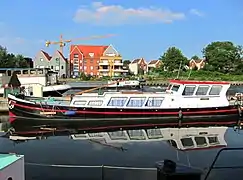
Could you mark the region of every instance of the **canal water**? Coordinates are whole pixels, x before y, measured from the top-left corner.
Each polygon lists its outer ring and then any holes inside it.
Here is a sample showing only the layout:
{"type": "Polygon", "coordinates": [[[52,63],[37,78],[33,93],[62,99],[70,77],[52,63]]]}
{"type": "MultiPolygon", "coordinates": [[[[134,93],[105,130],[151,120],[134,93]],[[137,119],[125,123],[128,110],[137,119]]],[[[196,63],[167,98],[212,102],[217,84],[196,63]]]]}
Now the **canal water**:
{"type": "MultiPolygon", "coordinates": [[[[5,137],[0,137],[0,152],[7,153],[15,153],[25,155],[26,180],[73,180],[88,179],[90,180],[101,179],[103,173],[103,179],[114,179],[118,180],[127,179],[156,180],[157,174],[155,167],[157,162],[165,159],[169,159],[174,161],[180,165],[192,167],[201,171],[205,175],[219,150],[224,147],[243,147],[243,131],[225,127],[214,127],[211,131],[211,133],[219,134],[220,141],[211,148],[207,148],[207,146],[203,146],[199,149],[190,147],[183,149],[179,148],[179,143],[176,147],[173,143],[168,143],[168,139],[162,139],[170,136],[179,142],[180,138],[190,137],[193,135],[207,132],[207,128],[201,130],[197,128],[189,128],[183,131],[179,128],[163,129],[163,133],[161,137],[155,138],[156,132],[149,133],[155,137],[144,141],[140,132],[145,130],[138,130],[130,132],[130,140],[126,141],[120,137],[123,136],[118,132],[113,132],[113,138],[107,138],[91,140],[86,138],[76,139],[69,135],[57,136],[53,135],[39,140],[31,140],[23,142],[16,142],[5,137]],[[136,137],[137,141],[132,141],[132,137],[136,137]],[[101,165],[105,167],[102,171],[101,165]],[[173,133],[178,135],[173,137],[173,133]]],[[[239,151],[227,151],[222,154],[216,164],[216,167],[223,166],[243,166],[243,150],[239,151]]],[[[213,170],[208,179],[232,179],[232,174],[235,179],[241,179],[243,174],[242,169],[224,169],[220,170],[213,170]]],[[[96,133],[91,136],[97,136],[100,135],[96,133]]],[[[3,127],[7,126],[5,123],[3,127]]]]}

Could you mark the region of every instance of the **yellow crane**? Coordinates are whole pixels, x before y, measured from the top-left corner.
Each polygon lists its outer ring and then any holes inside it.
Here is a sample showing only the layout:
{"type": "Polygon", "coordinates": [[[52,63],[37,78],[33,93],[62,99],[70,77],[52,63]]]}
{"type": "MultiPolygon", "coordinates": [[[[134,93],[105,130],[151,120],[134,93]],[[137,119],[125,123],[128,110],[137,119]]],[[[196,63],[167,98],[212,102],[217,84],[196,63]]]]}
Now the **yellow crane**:
{"type": "Polygon", "coordinates": [[[63,52],[63,47],[68,43],[75,41],[89,40],[94,39],[107,38],[113,36],[115,36],[115,34],[107,34],[109,35],[94,36],[86,37],[71,39],[67,40],[63,39],[63,37],[64,36],[60,35],[60,40],[58,41],[46,41],[46,47],[49,47],[51,45],[59,45],[60,51],[62,54],[63,52]]]}

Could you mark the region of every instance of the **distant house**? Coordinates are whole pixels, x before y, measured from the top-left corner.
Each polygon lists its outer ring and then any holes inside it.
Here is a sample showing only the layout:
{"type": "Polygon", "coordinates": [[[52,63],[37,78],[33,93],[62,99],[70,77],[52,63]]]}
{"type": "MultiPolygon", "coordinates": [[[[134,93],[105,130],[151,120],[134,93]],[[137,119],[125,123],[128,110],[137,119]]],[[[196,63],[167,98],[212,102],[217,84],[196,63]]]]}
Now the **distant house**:
{"type": "Polygon", "coordinates": [[[205,59],[200,59],[196,60],[192,59],[189,61],[189,69],[195,69],[199,70],[203,68],[204,68],[204,67],[206,63],[205,59]]]}
{"type": "Polygon", "coordinates": [[[49,65],[50,59],[51,61],[51,56],[46,52],[42,50],[40,51],[39,51],[34,59],[33,64],[34,64],[34,68],[50,68],[49,65]]]}
{"type": "Polygon", "coordinates": [[[160,60],[151,60],[148,64],[148,72],[152,71],[152,70],[160,67],[162,63],[162,61],[160,60]]]}
{"type": "Polygon", "coordinates": [[[46,52],[42,50],[39,52],[38,52],[34,60],[34,68],[49,68],[54,71],[58,72],[60,78],[61,77],[66,77],[67,75],[67,70],[68,72],[67,66],[68,68],[67,60],[60,51],[56,51],[53,56],[51,56],[46,52]]]}
{"type": "Polygon", "coordinates": [[[129,65],[129,68],[130,72],[134,74],[135,75],[142,74],[146,74],[148,71],[148,65],[146,61],[145,62],[144,58],[139,58],[141,59],[136,59],[132,61],[129,65]]]}

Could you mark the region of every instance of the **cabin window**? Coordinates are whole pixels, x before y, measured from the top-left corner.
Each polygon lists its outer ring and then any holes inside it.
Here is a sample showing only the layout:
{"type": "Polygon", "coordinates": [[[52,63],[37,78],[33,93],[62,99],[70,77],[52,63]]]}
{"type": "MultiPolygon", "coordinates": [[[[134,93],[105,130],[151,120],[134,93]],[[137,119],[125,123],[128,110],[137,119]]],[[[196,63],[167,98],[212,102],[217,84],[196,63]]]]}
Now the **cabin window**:
{"type": "Polygon", "coordinates": [[[194,147],[194,144],[191,138],[183,138],[182,140],[181,138],[182,145],[185,147],[194,147]]]}
{"type": "Polygon", "coordinates": [[[27,70],[23,70],[23,74],[29,74],[29,71],[27,70]]]}
{"type": "Polygon", "coordinates": [[[150,97],[147,102],[145,106],[152,107],[160,107],[164,99],[165,98],[151,97],[150,97]]]}
{"type": "Polygon", "coordinates": [[[19,71],[15,71],[16,74],[21,74],[21,71],[17,70],[19,71]]]}
{"type": "Polygon", "coordinates": [[[178,149],[177,143],[173,140],[168,140],[167,142],[173,147],[177,149],[178,149]]]}
{"type": "Polygon", "coordinates": [[[195,141],[198,147],[199,146],[206,146],[207,144],[205,137],[195,137],[195,141]]]}
{"type": "Polygon", "coordinates": [[[146,99],[147,98],[137,97],[133,97],[135,98],[130,98],[129,103],[128,101],[127,107],[142,107],[146,99]]]}
{"type": "Polygon", "coordinates": [[[213,85],[210,90],[209,95],[219,95],[222,89],[222,86],[220,85],[213,85]]]}
{"type": "Polygon", "coordinates": [[[93,100],[89,101],[88,105],[91,106],[100,106],[104,103],[103,102],[102,100],[93,100]]]}
{"type": "Polygon", "coordinates": [[[209,144],[219,144],[219,142],[218,137],[214,136],[212,137],[208,137],[209,144]]]}
{"type": "Polygon", "coordinates": [[[199,86],[197,90],[196,95],[206,95],[208,91],[209,87],[210,86],[199,86]]]}
{"type": "Polygon", "coordinates": [[[177,92],[180,86],[181,85],[173,85],[171,89],[173,91],[177,92]]]}
{"type": "Polygon", "coordinates": [[[111,98],[108,104],[108,106],[124,106],[127,99],[126,97],[118,97],[116,98],[111,98]]]}
{"type": "Polygon", "coordinates": [[[112,132],[108,132],[108,136],[109,135],[111,140],[127,140],[127,137],[124,131],[116,131],[112,132]]]}
{"type": "Polygon", "coordinates": [[[185,86],[185,88],[182,95],[186,95],[190,96],[193,95],[195,90],[196,86],[185,86]]]}
{"type": "Polygon", "coordinates": [[[163,136],[160,130],[161,129],[150,129],[146,130],[148,138],[151,139],[163,138],[163,136]]]}
{"type": "Polygon", "coordinates": [[[86,101],[74,101],[74,103],[72,104],[77,105],[85,105],[86,103],[86,101]]]}
{"type": "Polygon", "coordinates": [[[145,137],[142,129],[138,130],[128,130],[127,132],[131,140],[142,140],[147,139],[145,137]]]}
{"type": "Polygon", "coordinates": [[[169,84],[169,87],[168,85],[167,90],[170,90],[173,85],[171,84],[169,84]]]}
{"type": "Polygon", "coordinates": [[[30,74],[36,74],[36,70],[30,70],[30,74]]]}

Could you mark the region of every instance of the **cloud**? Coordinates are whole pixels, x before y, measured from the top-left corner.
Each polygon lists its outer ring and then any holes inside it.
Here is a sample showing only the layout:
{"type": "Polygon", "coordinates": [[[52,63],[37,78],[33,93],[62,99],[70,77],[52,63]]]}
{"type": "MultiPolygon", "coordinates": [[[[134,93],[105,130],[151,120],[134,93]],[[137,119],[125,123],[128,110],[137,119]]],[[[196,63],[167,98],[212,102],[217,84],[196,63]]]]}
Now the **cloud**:
{"type": "Polygon", "coordinates": [[[190,9],[189,13],[190,11],[190,15],[191,14],[201,17],[205,16],[206,15],[202,12],[196,9],[190,9]]]}
{"type": "Polygon", "coordinates": [[[126,8],[120,5],[105,5],[101,2],[94,2],[89,6],[81,6],[76,12],[73,18],[74,22],[79,23],[88,23],[98,25],[115,25],[145,23],[171,23],[178,20],[182,20],[185,19],[185,14],[181,12],[173,12],[172,10],[152,7],[146,8],[126,8]]]}

